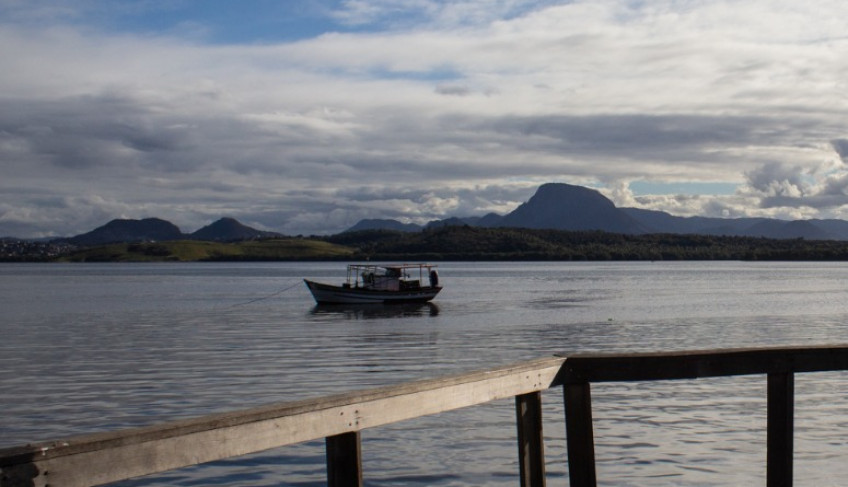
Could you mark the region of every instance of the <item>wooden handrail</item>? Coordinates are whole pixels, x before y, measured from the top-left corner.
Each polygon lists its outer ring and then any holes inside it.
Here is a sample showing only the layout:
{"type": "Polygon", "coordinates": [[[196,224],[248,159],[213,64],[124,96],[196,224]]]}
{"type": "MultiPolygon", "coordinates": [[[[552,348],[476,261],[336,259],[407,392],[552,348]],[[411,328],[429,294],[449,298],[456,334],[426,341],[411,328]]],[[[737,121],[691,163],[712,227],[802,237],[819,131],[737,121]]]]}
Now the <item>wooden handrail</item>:
{"type": "Polygon", "coordinates": [[[771,487],[788,487],[792,485],[793,463],[794,373],[848,370],[848,345],[810,346],[650,353],[570,355],[564,364],[561,376],[564,386],[569,474],[572,487],[595,487],[596,481],[593,433],[592,428],[590,382],[650,381],[758,374],[767,375],[767,467],[766,486],[771,487]]]}
{"type": "Polygon", "coordinates": [[[707,350],[649,353],[605,353],[568,355],[563,372],[565,382],[606,382],[649,381],[776,373],[791,373],[848,370],[848,345],[832,345],[828,346],[809,346],[707,350]]]}
{"type": "MultiPolygon", "coordinates": [[[[47,484],[68,487],[97,485],[312,440],[335,437],[369,428],[544,390],[558,383],[558,377],[564,358],[550,357],[498,368],[294,402],[279,403],[237,412],[212,415],[141,428],[71,438],[0,450],[0,487],[15,487],[47,484]]],[[[333,447],[347,443],[333,440],[333,447]]]]}
{"type": "Polygon", "coordinates": [[[563,385],[570,480],[572,487],[596,485],[590,384],[594,382],[668,380],[739,375],[764,374],[768,377],[767,486],[780,487],[792,485],[794,373],[848,370],[848,345],[833,346],[714,350],[659,353],[585,354],[544,358],[498,368],[294,402],[280,403],[246,410],[178,421],[148,427],[88,435],[0,450],[0,487],[28,487],[37,485],[92,486],[322,438],[326,438],[329,486],[361,486],[360,430],[515,396],[521,487],[544,487],[545,479],[540,391],[563,385]]]}

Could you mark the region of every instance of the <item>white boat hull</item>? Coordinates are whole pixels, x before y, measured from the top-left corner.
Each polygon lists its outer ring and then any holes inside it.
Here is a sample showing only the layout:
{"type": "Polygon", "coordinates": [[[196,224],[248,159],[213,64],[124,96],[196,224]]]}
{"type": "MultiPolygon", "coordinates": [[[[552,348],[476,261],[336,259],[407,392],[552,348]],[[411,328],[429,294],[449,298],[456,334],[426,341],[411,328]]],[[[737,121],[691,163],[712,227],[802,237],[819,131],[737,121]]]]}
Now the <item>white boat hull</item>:
{"type": "Polygon", "coordinates": [[[442,287],[418,287],[414,289],[402,290],[379,290],[357,287],[337,286],[314,282],[303,279],[318,304],[340,304],[397,303],[420,302],[430,301],[441,291],[442,287]]]}

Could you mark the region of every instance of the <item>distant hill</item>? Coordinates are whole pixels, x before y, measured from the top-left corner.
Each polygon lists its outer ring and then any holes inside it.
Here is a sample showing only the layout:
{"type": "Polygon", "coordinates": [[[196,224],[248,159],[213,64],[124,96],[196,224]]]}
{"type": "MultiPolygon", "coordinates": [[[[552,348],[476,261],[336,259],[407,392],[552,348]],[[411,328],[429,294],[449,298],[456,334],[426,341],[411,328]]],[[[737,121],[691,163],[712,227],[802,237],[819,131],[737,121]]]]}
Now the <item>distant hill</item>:
{"type": "Polygon", "coordinates": [[[493,227],[498,225],[502,218],[502,216],[495,213],[489,213],[482,217],[476,222],[477,226],[484,227],[493,227]]]}
{"type": "Polygon", "coordinates": [[[530,199],[515,210],[505,216],[493,226],[541,229],[572,230],[580,231],[589,230],[598,230],[614,233],[635,234],[646,233],[646,228],[633,218],[615,207],[613,203],[598,191],[584,187],[558,183],[543,184],[530,199]]]}
{"type": "Polygon", "coordinates": [[[651,233],[694,234],[722,236],[734,236],[761,237],[779,239],[802,238],[810,240],[848,240],[848,222],[841,220],[797,220],[793,221],[765,218],[742,218],[732,219],[701,217],[677,217],[664,212],[632,208],[620,209],[645,225],[651,233]]]}
{"type": "MultiPolygon", "coordinates": [[[[615,233],[637,234],[646,233],[647,229],[636,219],[616,208],[612,202],[595,190],[579,186],[557,183],[548,183],[539,187],[532,198],[512,212],[504,216],[491,213],[482,217],[450,218],[431,222],[426,225],[428,229],[433,228],[469,225],[489,228],[504,227],[567,230],[597,230],[615,233]]],[[[372,220],[362,220],[349,230],[393,229],[403,231],[420,231],[420,226],[406,225],[402,228],[392,225],[393,220],[379,220],[380,226],[371,226],[372,220]]]]}
{"type": "Polygon", "coordinates": [[[409,232],[419,231],[424,227],[414,224],[407,224],[391,219],[365,219],[360,221],[352,227],[348,228],[345,232],[355,232],[363,230],[389,230],[409,232]]]}
{"type": "Polygon", "coordinates": [[[813,219],[808,221],[829,234],[835,239],[842,240],[848,240],[848,221],[833,219],[824,220],[818,219],[813,219]]]}
{"type": "Polygon", "coordinates": [[[272,238],[283,237],[278,233],[258,230],[244,225],[232,218],[221,218],[215,222],[196,231],[185,237],[191,240],[207,241],[230,242],[263,238],[272,238]]]}
{"type": "Polygon", "coordinates": [[[649,232],[658,233],[719,235],[726,234],[734,234],[767,220],[763,218],[726,219],[701,217],[679,217],[660,211],[631,208],[621,208],[622,211],[643,224],[649,232]]]}
{"type": "Polygon", "coordinates": [[[769,219],[756,224],[745,231],[746,236],[766,236],[777,239],[793,239],[802,238],[812,240],[826,240],[835,239],[829,233],[819,228],[813,223],[809,221],[782,221],[769,219]]]}
{"type": "Polygon", "coordinates": [[[507,227],[499,228],[486,228],[463,225],[435,228],[421,232],[403,232],[378,230],[343,233],[323,238],[328,242],[356,249],[361,260],[386,261],[463,261],[467,260],[482,261],[535,260],[539,261],[622,260],[721,260],[848,261],[848,242],[832,240],[772,239],[755,237],[655,234],[630,235],[597,231],[572,231],[507,227]]]}
{"type": "Polygon", "coordinates": [[[464,217],[466,218],[452,217],[441,220],[435,220],[428,222],[425,226],[409,223],[404,223],[391,219],[363,219],[353,226],[347,229],[343,232],[353,232],[373,230],[382,230],[406,232],[416,232],[426,229],[430,229],[451,226],[463,226],[465,225],[486,227],[495,226],[487,222],[493,221],[497,222],[502,218],[500,215],[490,214],[483,217],[464,217]]]}
{"type": "Polygon", "coordinates": [[[178,227],[167,221],[156,218],[148,218],[143,220],[121,219],[116,219],[89,232],[65,240],[73,245],[88,246],[122,242],[134,242],[178,240],[185,237],[178,227]]]}
{"type": "MultiPolygon", "coordinates": [[[[725,236],[758,237],[777,239],[848,240],[848,220],[806,220],[790,221],[766,218],[741,218],[733,219],[702,217],[679,217],[660,211],[631,208],[616,208],[612,201],[594,189],[559,183],[549,183],[540,186],[530,199],[515,210],[503,216],[489,214],[483,217],[461,218],[455,217],[428,223],[426,228],[453,226],[503,227],[579,231],[595,230],[632,235],[655,233],[725,236]]],[[[392,226],[393,220],[381,220],[381,228],[405,231],[418,231],[422,228],[407,224],[402,228],[392,226]]],[[[358,230],[374,229],[364,219],[354,227],[358,230]]]]}
{"type": "MultiPolygon", "coordinates": [[[[468,217],[462,218],[456,217],[453,217],[441,220],[435,220],[428,223],[424,228],[429,229],[453,226],[479,226],[483,227],[487,226],[484,221],[484,217],[468,217]]],[[[494,215],[499,219],[502,218],[498,215],[494,215]]]]}
{"type": "Polygon", "coordinates": [[[100,227],[86,233],[62,240],[68,243],[84,247],[117,243],[159,242],[179,240],[190,240],[224,242],[232,242],[264,238],[278,238],[284,236],[277,233],[257,230],[244,225],[232,218],[223,218],[190,234],[185,234],[173,223],[157,218],[137,219],[115,219],[100,227]]]}
{"type": "MultiPolygon", "coordinates": [[[[784,239],[829,240],[848,240],[848,221],[831,219],[825,220],[818,219],[790,221],[766,218],[741,218],[733,219],[702,217],[679,217],[660,211],[631,208],[616,208],[613,202],[594,189],[561,183],[550,183],[540,186],[532,197],[513,211],[503,216],[491,213],[481,217],[453,217],[429,222],[424,226],[387,219],[364,219],[343,233],[377,230],[389,232],[416,232],[448,227],[513,228],[574,231],[599,231],[629,235],[658,234],[676,234],[784,239]]],[[[223,218],[190,234],[183,234],[176,225],[158,218],[149,218],[141,220],[116,219],[87,233],[55,241],[84,247],[117,243],[156,242],[179,240],[192,240],[225,242],[284,237],[277,233],[258,230],[244,225],[232,218],[223,218]]]]}

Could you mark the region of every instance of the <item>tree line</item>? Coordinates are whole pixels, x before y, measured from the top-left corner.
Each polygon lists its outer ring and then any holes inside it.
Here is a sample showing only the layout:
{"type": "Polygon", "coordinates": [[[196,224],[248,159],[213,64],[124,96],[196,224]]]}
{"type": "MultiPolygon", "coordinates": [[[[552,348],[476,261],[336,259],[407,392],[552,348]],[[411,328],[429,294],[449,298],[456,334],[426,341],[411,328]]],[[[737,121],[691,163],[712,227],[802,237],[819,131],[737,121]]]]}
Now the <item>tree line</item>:
{"type": "Polygon", "coordinates": [[[667,234],[626,235],[599,231],[570,231],[517,228],[490,228],[466,226],[445,226],[416,232],[377,230],[346,232],[330,236],[284,237],[225,243],[183,241],[128,243],[78,248],[47,248],[47,243],[0,242],[0,261],[23,262],[74,261],[78,262],[107,261],[216,261],[257,260],[271,261],[322,260],[427,261],[476,260],[625,261],[648,260],[848,261],[848,241],[830,240],[774,239],[755,237],[667,234]]]}
{"type": "Polygon", "coordinates": [[[598,261],[621,260],[756,260],[773,261],[778,260],[837,261],[848,260],[848,242],[833,240],[774,239],[754,237],[666,234],[627,235],[595,231],[567,231],[518,228],[489,228],[466,226],[450,226],[424,230],[420,232],[404,232],[385,230],[370,230],[344,233],[324,238],[328,242],[355,248],[357,258],[377,260],[515,260],[598,261]]]}

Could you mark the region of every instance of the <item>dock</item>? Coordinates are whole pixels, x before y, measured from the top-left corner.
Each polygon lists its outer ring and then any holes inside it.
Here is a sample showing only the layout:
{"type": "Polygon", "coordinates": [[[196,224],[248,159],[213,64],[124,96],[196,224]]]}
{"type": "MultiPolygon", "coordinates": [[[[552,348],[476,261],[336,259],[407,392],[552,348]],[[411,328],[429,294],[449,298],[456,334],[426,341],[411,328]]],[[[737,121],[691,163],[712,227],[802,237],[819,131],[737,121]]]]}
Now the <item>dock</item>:
{"type": "Polygon", "coordinates": [[[765,486],[772,487],[792,486],[795,374],[848,370],[848,345],[756,348],[649,353],[604,353],[546,357],[501,367],[299,401],[281,403],[124,430],[92,434],[15,447],[0,449],[0,487],[81,487],[94,486],[314,440],[326,441],[327,483],[330,487],[363,485],[360,431],[507,398],[514,398],[518,461],[521,487],[542,487],[546,485],[541,393],[552,388],[562,388],[569,482],[572,487],[588,487],[597,485],[592,418],[591,384],[606,382],[659,381],[745,375],[763,375],[767,385],[766,464],[765,486]]]}

